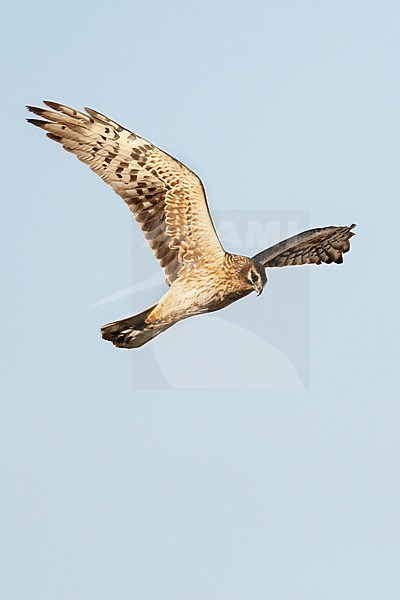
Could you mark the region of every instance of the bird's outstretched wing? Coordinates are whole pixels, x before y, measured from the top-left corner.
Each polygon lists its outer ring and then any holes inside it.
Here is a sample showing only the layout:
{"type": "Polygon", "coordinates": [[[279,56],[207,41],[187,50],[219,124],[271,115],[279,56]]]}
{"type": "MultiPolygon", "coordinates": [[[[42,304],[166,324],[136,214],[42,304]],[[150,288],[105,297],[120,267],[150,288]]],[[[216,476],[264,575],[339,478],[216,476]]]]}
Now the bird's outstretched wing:
{"type": "Polygon", "coordinates": [[[254,261],[259,262],[265,267],[281,267],[295,265],[330,263],[334,262],[339,263],[343,263],[343,253],[347,252],[350,248],[349,240],[354,234],[351,230],[355,227],[355,223],[348,227],[337,227],[333,226],[308,230],[282,241],[275,245],[259,253],[253,257],[254,261]]]}
{"type": "Polygon", "coordinates": [[[28,119],[29,122],[45,130],[49,138],[60,143],[68,151],[76,155],[78,159],[85,163],[120,195],[133,213],[170,284],[185,270],[202,262],[212,262],[215,257],[223,257],[224,253],[214,228],[209,212],[203,186],[199,178],[183,164],[145,140],[92,109],[85,108],[85,113],[54,102],[44,101],[51,110],[28,106],[29,110],[44,119],[28,119]]]}

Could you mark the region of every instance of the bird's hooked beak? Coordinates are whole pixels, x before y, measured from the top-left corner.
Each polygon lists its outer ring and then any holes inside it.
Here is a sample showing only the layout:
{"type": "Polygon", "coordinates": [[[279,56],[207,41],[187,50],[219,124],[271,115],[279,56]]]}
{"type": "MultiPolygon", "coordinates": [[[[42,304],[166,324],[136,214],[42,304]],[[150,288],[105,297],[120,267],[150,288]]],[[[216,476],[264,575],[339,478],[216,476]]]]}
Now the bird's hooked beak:
{"type": "Polygon", "coordinates": [[[254,288],[257,294],[257,297],[261,295],[263,291],[264,286],[262,282],[257,282],[256,284],[255,282],[254,288]]]}

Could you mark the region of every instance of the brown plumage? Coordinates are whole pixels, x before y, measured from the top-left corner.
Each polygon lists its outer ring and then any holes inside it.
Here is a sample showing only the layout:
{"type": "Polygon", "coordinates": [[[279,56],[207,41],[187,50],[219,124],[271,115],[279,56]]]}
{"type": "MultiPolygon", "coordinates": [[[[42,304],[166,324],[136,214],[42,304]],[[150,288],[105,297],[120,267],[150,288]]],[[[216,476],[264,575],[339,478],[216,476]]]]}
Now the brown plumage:
{"type": "Polygon", "coordinates": [[[139,347],[184,318],[220,309],[254,291],[260,295],[266,282],[265,268],[325,262],[342,262],[342,253],[349,251],[349,239],[353,234],[352,227],[327,227],[304,232],[277,244],[252,258],[226,253],[220,244],[210,216],[203,186],[196,174],[174,158],[100,113],[88,108],[83,112],[52,102],[44,101],[51,110],[29,106],[29,110],[42,118],[27,120],[46,131],[49,138],[60,143],[66,150],[74,154],[104,180],[127,204],[141,228],[155,256],[165,273],[169,289],[158,302],[138,315],[104,325],[101,330],[103,338],[112,341],[117,347],[130,348],[139,347]]]}

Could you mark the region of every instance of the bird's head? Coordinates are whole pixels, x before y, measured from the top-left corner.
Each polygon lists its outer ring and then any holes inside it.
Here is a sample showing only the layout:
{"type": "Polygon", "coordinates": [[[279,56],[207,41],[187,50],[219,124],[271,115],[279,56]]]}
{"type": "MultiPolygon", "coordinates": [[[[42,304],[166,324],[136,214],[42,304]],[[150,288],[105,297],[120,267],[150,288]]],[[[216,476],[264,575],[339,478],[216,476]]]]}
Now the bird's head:
{"type": "Polygon", "coordinates": [[[251,259],[248,259],[248,263],[243,267],[242,274],[246,282],[246,284],[255,290],[258,296],[262,293],[265,283],[266,285],[267,279],[266,272],[264,266],[260,263],[256,262],[251,259]]]}

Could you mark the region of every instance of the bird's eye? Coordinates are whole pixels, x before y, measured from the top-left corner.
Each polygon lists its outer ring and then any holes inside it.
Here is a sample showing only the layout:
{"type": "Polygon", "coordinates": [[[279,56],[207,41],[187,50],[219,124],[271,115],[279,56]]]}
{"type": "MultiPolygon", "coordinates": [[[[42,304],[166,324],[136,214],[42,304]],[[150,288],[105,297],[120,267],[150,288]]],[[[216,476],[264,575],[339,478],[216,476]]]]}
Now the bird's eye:
{"type": "Polygon", "coordinates": [[[252,282],[255,283],[258,281],[258,275],[255,271],[251,271],[250,273],[250,277],[252,282]]]}

